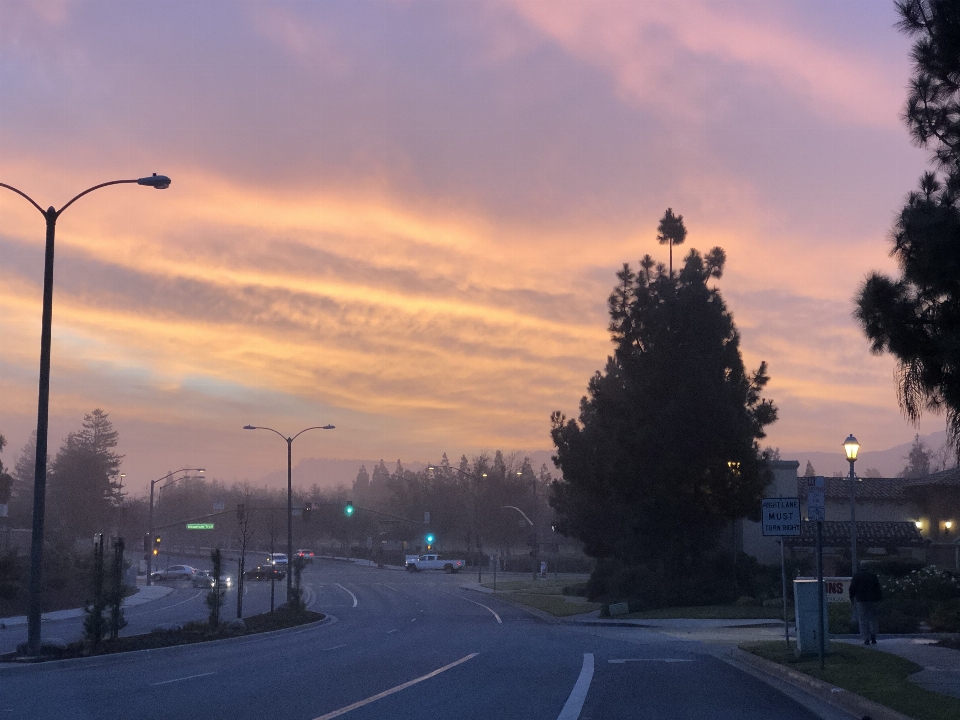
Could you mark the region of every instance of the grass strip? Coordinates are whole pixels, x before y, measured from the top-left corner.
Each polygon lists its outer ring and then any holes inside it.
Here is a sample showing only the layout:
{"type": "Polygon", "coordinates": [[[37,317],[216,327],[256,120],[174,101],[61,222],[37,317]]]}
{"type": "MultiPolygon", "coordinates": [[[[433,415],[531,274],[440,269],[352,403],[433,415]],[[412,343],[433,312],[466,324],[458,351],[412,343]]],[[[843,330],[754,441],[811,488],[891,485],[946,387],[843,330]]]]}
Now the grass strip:
{"type": "Polygon", "coordinates": [[[740,648],[763,658],[857,694],[918,720],[954,720],[960,717],[960,699],[932,692],[910,682],[907,677],[923,669],[914,663],[898,656],[865,647],[834,642],[825,659],[825,668],[821,671],[818,657],[797,658],[793,651],[787,651],[781,641],[744,643],[740,648]]]}
{"type": "Polygon", "coordinates": [[[503,595],[509,599],[548,613],[557,617],[564,617],[586,613],[596,610],[600,607],[600,603],[582,602],[567,602],[562,595],[555,595],[531,593],[511,593],[503,595]]]}

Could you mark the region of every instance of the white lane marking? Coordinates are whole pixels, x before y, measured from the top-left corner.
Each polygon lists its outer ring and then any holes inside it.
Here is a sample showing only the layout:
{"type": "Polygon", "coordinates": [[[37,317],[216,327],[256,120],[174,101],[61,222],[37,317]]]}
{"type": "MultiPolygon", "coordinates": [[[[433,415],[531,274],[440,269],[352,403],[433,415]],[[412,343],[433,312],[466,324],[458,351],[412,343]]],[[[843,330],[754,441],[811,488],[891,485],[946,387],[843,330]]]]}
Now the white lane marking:
{"type": "Polygon", "coordinates": [[[156,686],[188,680],[212,675],[216,674],[216,672],[210,672],[180,678],[159,682],[150,684],[152,686],[156,686]]]}
{"type": "Polygon", "coordinates": [[[127,615],[132,616],[154,613],[169,609],[183,604],[195,599],[201,595],[204,592],[201,590],[194,595],[180,602],[169,605],[159,608],[137,612],[126,613],[127,615]]]}
{"type": "Polygon", "coordinates": [[[456,597],[484,608],[493,614],[498,624],[502,624],[502,621],[499,615],[491,608],[483,604],[455,594],[456,593],[449,593],[456,597]]]}
{"type": "Polygon", "coordinates": [[[331,651],[337,649],[343,648],[348,646],[346,644],[342,644],[340,645],[339,645],[321,649],[321,651],[331,651]]]}
{"type": "Polygon", "coordinates": [[[387,634],[391,634],[399,631],[397,630],[399,629],[393,629],[389,631],[388,630],[387,634]]]}
{"type": "Polygon", "coordinates": [[[478,655],[478,653],[472,653],[454,662],[433,671],[427,674],[377,694],[365,699],[318,717],[313,720],[329,720],[347,713],[405,689],[426,680],[434,677],[442,673],[470,660],[478,655]]]}
{"type": "Polygon", "coordinates": [[[627,658],[623,659],[612,659],[608,660],[608,663],[613,664],[623,664],[629,662],[659,662],[670,663],[693,662],[692,659],[660,658],[627,658]]]}
{"type": "Polygon", "coordinates": [[[398,590],[392,586],[386,583],[379,583],[379,584],[392,590],[395,592],[399,592],[399,590],[398,590]]]}
{"type": "Polygon", "coordinates": [[[357,598],[355,594],[345,587],[339,583],[334,583],[339,587],[348,593],[352,597],[353,601],[353,607],[357,607],[357,598]]]}
{"type": "Polygon", "coordinates": [[[581,672],[557,720],[578,720],[590,686],[594,670],[594,657],[592,653],[584,653],[581,672]]]}

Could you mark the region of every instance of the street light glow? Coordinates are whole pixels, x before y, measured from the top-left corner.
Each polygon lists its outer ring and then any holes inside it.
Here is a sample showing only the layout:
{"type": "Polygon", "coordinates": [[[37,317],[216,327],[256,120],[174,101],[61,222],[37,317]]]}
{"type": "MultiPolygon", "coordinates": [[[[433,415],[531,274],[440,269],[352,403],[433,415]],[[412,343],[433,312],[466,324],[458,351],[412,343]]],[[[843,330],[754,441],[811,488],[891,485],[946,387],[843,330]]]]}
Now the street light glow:
{"type": "Polygon", "coordinates": [[[847,460],[854,463],[857,459],[858,453],[860,446],[856,438],[851,433],[843,444],[845,451],[847,460]]]}

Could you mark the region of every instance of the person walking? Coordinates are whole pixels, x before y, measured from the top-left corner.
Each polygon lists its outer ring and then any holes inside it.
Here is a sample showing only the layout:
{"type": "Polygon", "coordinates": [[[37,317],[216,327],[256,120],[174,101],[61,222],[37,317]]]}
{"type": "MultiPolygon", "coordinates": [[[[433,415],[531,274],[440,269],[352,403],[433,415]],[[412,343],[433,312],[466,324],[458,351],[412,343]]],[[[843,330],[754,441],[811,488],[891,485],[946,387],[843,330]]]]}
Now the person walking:
{"type": "Polygon", "coordinates": [[[882,590],[878,576],[867,569],[859,569],[852,577],[849,592],[851,603],[855,603],[859,624],[860,635],[864,645],[876,644],[878,629],[878,616],[879,604],[882,599],[882,590]]]}

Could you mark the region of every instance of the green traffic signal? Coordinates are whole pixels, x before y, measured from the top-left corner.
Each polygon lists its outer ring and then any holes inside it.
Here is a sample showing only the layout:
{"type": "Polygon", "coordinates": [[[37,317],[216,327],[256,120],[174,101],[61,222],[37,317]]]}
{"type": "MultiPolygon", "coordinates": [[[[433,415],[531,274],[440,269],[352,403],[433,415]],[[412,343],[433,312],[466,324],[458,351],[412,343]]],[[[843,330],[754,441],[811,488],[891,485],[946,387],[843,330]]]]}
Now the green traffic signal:
{"type": "Polygon", "coordinates": [[[434,542],[435,538],[434,534],[430,533],[428,533],[425,538],[428,545],[432,545],[434,542]]]}
{"type": "Polygon", "coordinates": [[[344,515],[351,518],[354,513],[355,509],[352,501],[348,501],[344,508],[344,515]]]}

